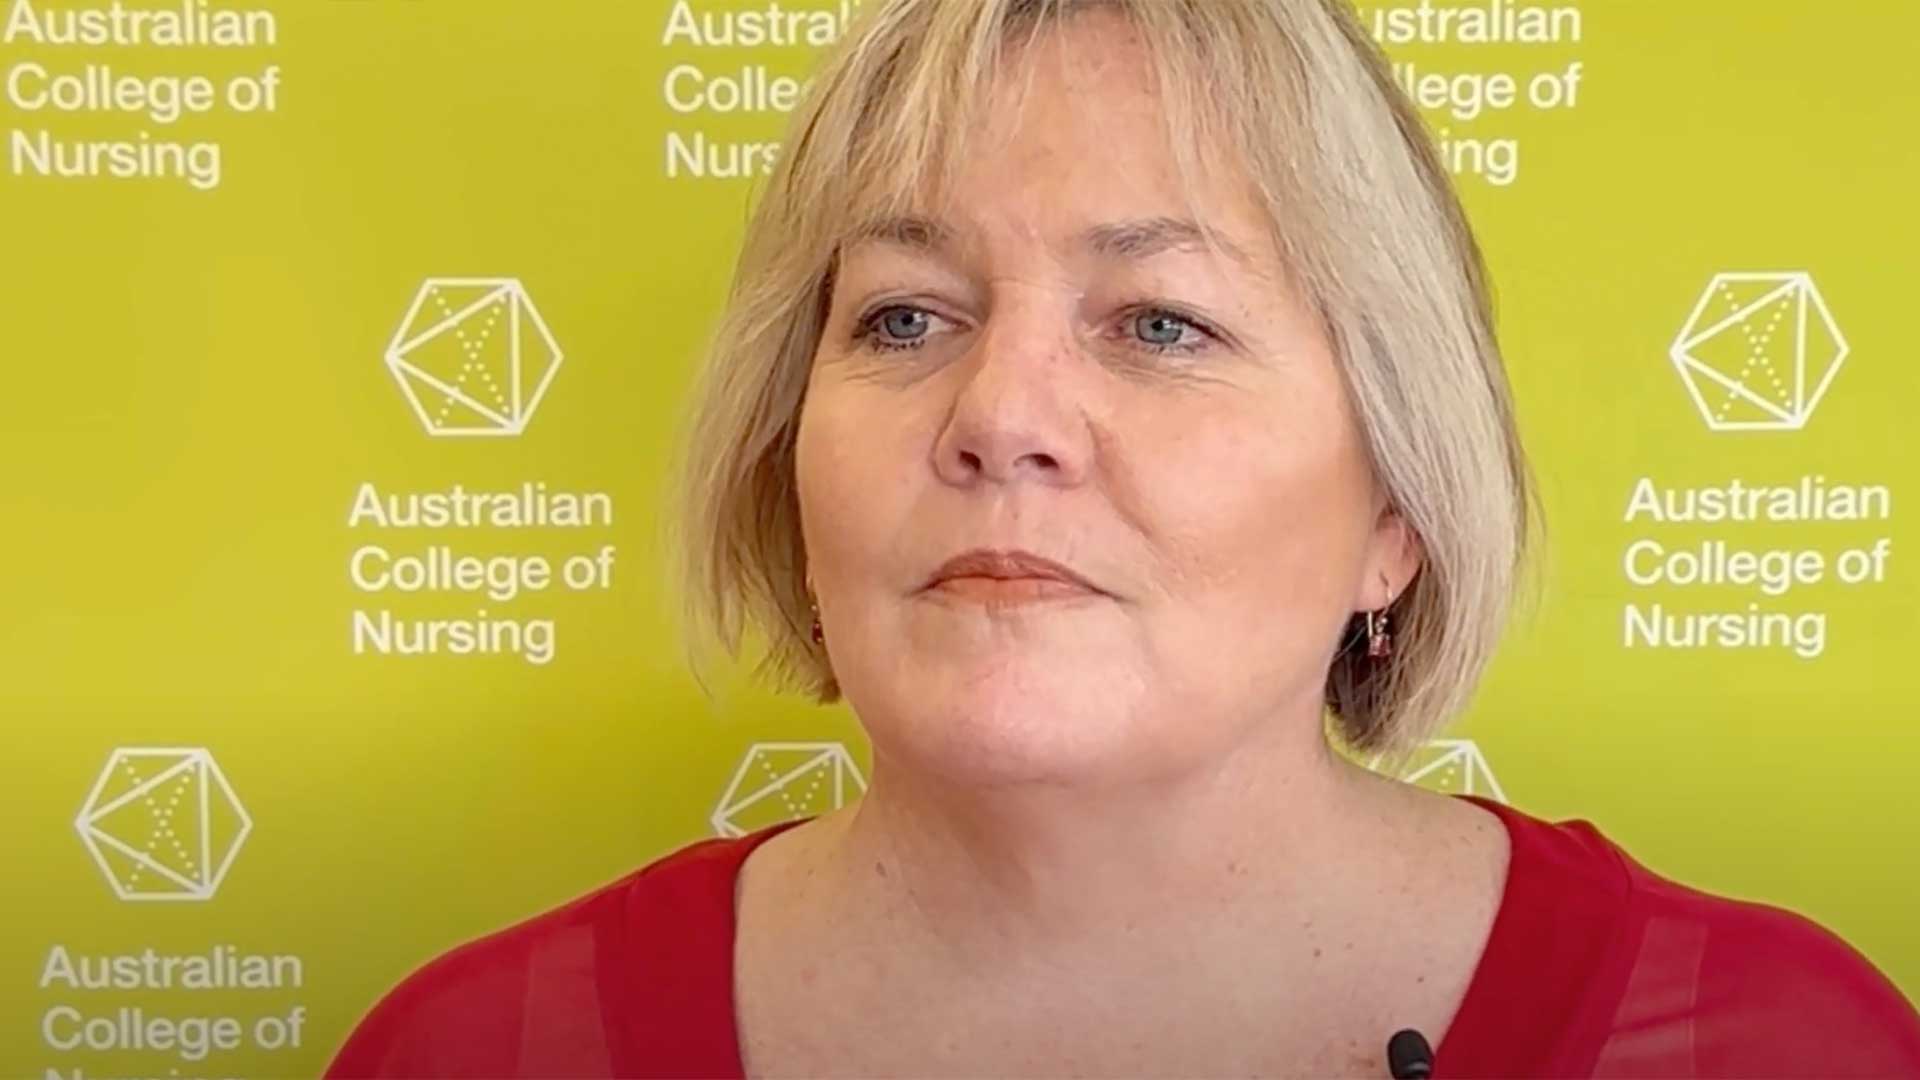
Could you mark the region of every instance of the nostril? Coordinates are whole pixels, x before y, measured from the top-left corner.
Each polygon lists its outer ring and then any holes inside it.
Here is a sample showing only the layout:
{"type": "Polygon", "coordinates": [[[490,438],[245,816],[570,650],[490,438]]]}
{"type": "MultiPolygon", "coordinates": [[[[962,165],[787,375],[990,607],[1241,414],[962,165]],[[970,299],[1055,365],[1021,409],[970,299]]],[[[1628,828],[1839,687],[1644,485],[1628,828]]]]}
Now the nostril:
{"type": "Polygon", "coordinates": [[[963,462],[969,469],[977,472],[983,470],[983,464],[979,456],[973,452],[969,451],[961,451],[960,456],[963,462]]]}

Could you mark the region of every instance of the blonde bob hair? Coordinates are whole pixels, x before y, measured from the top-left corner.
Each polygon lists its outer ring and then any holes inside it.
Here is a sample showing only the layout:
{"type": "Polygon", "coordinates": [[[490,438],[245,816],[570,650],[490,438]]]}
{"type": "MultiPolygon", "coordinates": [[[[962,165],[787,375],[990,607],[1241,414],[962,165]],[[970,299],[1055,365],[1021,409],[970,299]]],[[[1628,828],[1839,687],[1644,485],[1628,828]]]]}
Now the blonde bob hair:
{"type": "Polygon", "coordinates": [[[1313,304],[1334,347],[1378,481],[1424,547],[1421,568],[1388,609],[1393,655],[1370,660],[1359,613],[1331,656],[1325,695],[1329,731],[1353,750],[1401,762],[1465,706],[1497,643],[1527,564],[1539,510],[1511,410],[1481,254],[1421,120],[1344,0],[870,0],[822,63],[750,217],[728,298],[695,396],[681,478],[678,554],[696,672],[703,642],[717,642],[736,657],[748,632],[765,640],[758,674],[832,702],[840,693],[825,649],[811,639],[812,611],[795,478],[795,439],[813,354],[824,328],[840,246],[871,223],[919,211],[939,199],[963,160],[990,81],[1021,41],[1092,8],[1125,16],[1147,52],[1165,114],[1167,138],[1191,204],[1201,148],[1230,152],[1261,201],[1290,279],[1313,304]]]}

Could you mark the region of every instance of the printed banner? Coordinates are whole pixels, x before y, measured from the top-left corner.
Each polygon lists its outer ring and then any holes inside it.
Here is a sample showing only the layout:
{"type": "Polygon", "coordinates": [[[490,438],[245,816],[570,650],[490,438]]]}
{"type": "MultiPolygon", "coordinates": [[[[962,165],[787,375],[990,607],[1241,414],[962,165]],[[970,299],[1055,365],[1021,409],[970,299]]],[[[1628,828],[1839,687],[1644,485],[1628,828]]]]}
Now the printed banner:
{"type": "MultiPolygon", "coordinates": [[[[0,791],[11,879],[0,951],[0,1074],[58,1080],[312,1075],[394,981],[443,949],[579,895],[679,846],[845,805],[865,789],[869,752],[852,714],[766,693],[732,671],[706,697],[690,675],[666,580],[664,498],[693,367],[722,302],[744,215],[820,55],[861,12],[855,0],[6,0],[0,38],[0,349],[9,360],[0,405],[0,712],[13,771],[0,791]]],[[[1920,246],[1913,5],[1572,2],[1362,3],[1461,186],[1490,260],[1521,423],[1542,482],[1549,526],[1545,596],[1514,628],[1473,707],[1406,776],[1416,784],[1496,796],[1544,818],[1587,817],[1658,873],[1809,914],[1856,945],[1910,994],[1920,994],[1916,772],[1920,770],[1920,542],[1901,512],[1920,492],[1911,259],[1920,246]]]]}

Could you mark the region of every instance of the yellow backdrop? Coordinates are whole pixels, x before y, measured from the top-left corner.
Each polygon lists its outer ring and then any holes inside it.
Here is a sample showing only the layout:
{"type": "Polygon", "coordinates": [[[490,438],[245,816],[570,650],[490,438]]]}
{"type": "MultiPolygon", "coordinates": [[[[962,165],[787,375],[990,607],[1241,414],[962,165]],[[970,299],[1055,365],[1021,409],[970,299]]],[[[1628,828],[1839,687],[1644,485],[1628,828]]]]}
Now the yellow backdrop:
{"type": "MultiPolygon", "coordinates": [[[[380,992],[433,953],[601,884],[674,847],[856,798],[869,759],[851,715],[761,694],[736,677],[710,702],[690,682],[663,585],[662,491],[692,362],[720,301],[745,210],[816,55],[857,5],[831,0],[252,0],[8,1],[1,49],[0,350],[0,713],[11,774],[0,788],[10,880],[0,952],[0,1074],[54,1077],[311,1075],[380,992]]],[[[1416,782],[1496,794],[1541,817],[1588,817],[1655,870],[1712,890],[1803,910],[1852,941],[1911,993],[1920,989],[1915,932],[1920,605],[1900,509],[1917,495],[1911,253],[1920,249],[1912,4],[1479,2],[1363,5],[1444,143],[1490,256],[1522,422],[1543,480],[1551,530],[1545,601],[1511,636],[1481,696],[1416,782]]]]}

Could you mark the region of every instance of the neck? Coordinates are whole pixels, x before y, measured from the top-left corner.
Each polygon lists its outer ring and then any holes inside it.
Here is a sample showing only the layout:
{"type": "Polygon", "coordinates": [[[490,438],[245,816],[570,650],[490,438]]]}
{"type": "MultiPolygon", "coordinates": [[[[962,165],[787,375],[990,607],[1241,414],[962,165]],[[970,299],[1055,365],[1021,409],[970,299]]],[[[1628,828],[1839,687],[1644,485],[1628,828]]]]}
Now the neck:
{"type": "Polygon", "coordinates": [[[1231,942],[1251,930],[1282,929],[1334,918],[1378,859],[1389,811],[1384,780],[1336,756],[1315,726],[1269,724],[1245,744],[1198,767],[1101,784],[1029,781],[989,785],[958,781],[876,750],[871,786],[858,805],[832,817],[810,874],[828,908],[954,969],[1003,972],[1101,959],[1110,970],[1117,943],[1139,941],[1146,953],[1204,948],[1207,936],[1231,942]]]}

